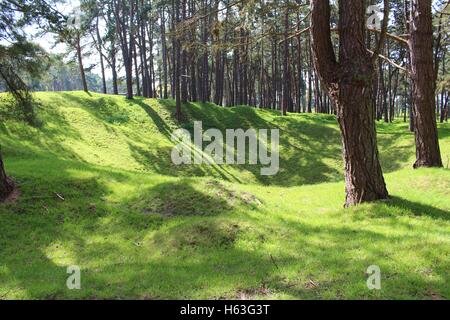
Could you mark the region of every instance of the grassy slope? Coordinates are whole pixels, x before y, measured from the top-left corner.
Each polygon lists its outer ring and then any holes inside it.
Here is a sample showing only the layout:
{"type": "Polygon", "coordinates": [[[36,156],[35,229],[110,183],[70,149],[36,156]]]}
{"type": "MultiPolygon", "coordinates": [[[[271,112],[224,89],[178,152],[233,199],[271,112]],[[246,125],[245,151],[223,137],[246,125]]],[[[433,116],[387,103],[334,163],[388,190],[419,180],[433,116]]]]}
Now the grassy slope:
{"type": "MultiPolygon", "coordinates": [[[[0,122],[0,138],[8,171],[20,184],[22,196],[15,204],[0,204],[0,298],[277,298],[298,299],[321,298],[450,298],[450,172],[446,170],[411,170],[414,157],[413,137],[402,123],[379,126],[379,143],[382,160],[392,200],[345,210],[341,209],[344,199],[339,133],[333,117],[314,115],[292,115],[283,119],[277,113],[246,108],[221,108],[211,105],[190,105],[185,107],[188,119],[185,127],[190,129],[194,119],[203,120],[204,127],[233,128],[281,128],[281,172],[275,177],[261,178],[258,167],[208,166],[175,167],[170,160],[171,147],[170,132],[176,127],[172,119],[173,102],[138,99],[130,103],[119,97],[79,93],[38,93],[41,104],[39,114],[45,125],[41,129],[33,129],[0,113],[6,120],[0,122]],[[82,291],[71,291],[65,288],[67,266],[73,263],[82,267],[82,291]],[[371,265],[380,265],[382,273],[382,291],[367,290],[365,270],[371,265]],[[63,195],[66,201],[59,200],[55,193],[63,195]]],[[[450,155],[450,127],[443,124],[440,128],[442,154],[446,164],[450,155]]]]}

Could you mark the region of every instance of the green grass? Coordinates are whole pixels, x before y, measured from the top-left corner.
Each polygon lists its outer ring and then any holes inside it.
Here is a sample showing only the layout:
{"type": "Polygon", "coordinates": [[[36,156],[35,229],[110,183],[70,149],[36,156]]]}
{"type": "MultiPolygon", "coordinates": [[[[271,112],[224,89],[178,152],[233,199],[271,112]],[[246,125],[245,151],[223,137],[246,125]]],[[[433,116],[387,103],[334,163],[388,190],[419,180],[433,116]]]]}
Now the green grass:
{"type": "MultiPolygon", "coordinates": [[[[281,172],[272,178],[259,176],[259,166],[173,166],[170,160],[172,145],[170,134],[177,126],[173,120],[174,102],[138,99],[130,102],[120,97],[73,92],[69,93],[36,93],[40,103],[38,114],[44,126],[32,129],[9,113],[6,101],[0,102],[0,140],[8,172],[20,184],[21,196],[15,203],[0,204],[0,299],[74,298],[79,299],[124,298],[159,299],[221,299],[450,299],[450,173],[448,169],[411,170],[414,159],[414,139],[404,123],[380,124],[378,128],[381,159],[392,200],[343,210],[344,190],[339,132],[334,117],[322,115],[293,115],[283,118],[278,113],[243,107],[223,108],[208,104],[191,104],[183,107],[188,121],[182,126],[190,130],[194,120],[202,120],[205,128],[281,128],[281,172]],[[382,273],[382,290],[373,292],[367,289],[365,272],[370,265],[379,265],[382,273]],[[82,290],[66,289],[67,269],[71,265],[80,265],[82,290]]],[[[439,125],[443,160],[448,165],[450,154],[450,125],[439,125]]]]}

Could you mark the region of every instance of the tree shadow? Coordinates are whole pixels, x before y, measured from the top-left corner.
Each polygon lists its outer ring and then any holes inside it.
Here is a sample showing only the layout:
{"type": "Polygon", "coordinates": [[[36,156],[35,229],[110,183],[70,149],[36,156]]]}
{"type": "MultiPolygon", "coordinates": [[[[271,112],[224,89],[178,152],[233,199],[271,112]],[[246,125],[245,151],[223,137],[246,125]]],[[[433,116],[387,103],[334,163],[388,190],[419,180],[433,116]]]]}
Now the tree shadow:
{"type": "Polygon", "coordinates": [[[206,194],[198,190],[193,186],[191,181],[186,179],[182,179],[174,182],[164,182],[143,191],[139,197],[130,201],[134,210],[139,210],[144,214],[153,214],[167,216],[204,216],[215,215],[228,212],[233,209],[225,197],[218,197],[213,190],[210,194],[206,194]]]}
{"type": "MultiPolygon", "coordinates": [[[[113,170],[64,159],[70,152],[57,151],[58,157],[44,157],[51,146],[34,141],[43,152],[38,152],[23,141],[11,141],[7,143],[26,151],[42,163],[29,163],[17,172],[24,195],[16,204],[0,204],[0,282],[7,292],[0,292],[0,297],[15,295],[8,290],[20,290],[29,298],[205,298],[236,297],[239,291],[256,292],[261,288],[298,298],[350,297],[363,298],[392,297],[421,297],[431,288],[444,296],[448,289],[445,282],[449,271],[441,250],[421,250],[418,255],[434,264],[436,280],[417,275],[418,264],[408,265],[409,261],[396,260],[397,249],[415,253],[414,246],[427,245],[425,236],[412,233],[392,236],[387,232],[370,230],[358,224],[352,226],[314,225],[303,221],[282,219],[272,225],[253,220],[249,211],[256,210],[262,221],[267,213],[255,195],[238,192],[219,182],[167,178],[141,190],[138,197],[126,198],[116,203],[106,200],[112,191],[105,181],[118,184],[126,183],[130,176],[113,170]],[[369,293],[365,286],[365,268],[375,263],[381,264],[387,289],[378,295],[369,293]],[[79,264],[82,268],[82,288],[80,292],[66,290],[67,264],[79,264]],[[264,239],[270,236],[270,232],[282,234],[266,246],[264,239]],[[356,289],[347,290],[347,285],[361,283],[356,289]],[[248,220],[233,219],[232,213],[248,220]],[[56,196],[55,191],[63,196],[64,202],[56,196]],[[73,171],[84,172],[78,177],[73,171]]],[[[283,139],[284,150],[286,172],[266,183],[287,185],[325,181],[341,173],[323,159],[339,161],[340,155],[339,133],[332,127],[333,119],[324,118],[330,127],[318,125],[315,119],[299,117],[299,121],[277,117],[271,112],[257,112],[252,109],[223,109],[212,106],[211,112],[192,106],[185,109],[209,114],[192,116],[190,122],[183,125],[189,128],[192,120],[207,117],[205,128],[275,128],[280,127],[292,137],[283,139]]],[[[398,217],[389,214],[389,207],[402,208],[413,215],[448,221],[448,211],[394,197],[386,206],[386,210],[376,210],[376,216],[388,218],[387,224],[395,226],[398,217]]],[[[147,153],[137,145],[129,144],[135,156],[140,158],[152,171],[171,176],[174,168],[166,167],[167,159],[156,153],[147,153]]],[[[211,176],[214,169],[197,168],[194,176],[211,176]]],[[[159,129],[169,135],[171,125],[157,114],[162,122],[159,129]]],[[[256,169],[243,167],[240,172],[252,172],[257,175],[256,169]]]]}
{"type": "MultiPolygon", "coordinates": [[[[143,98],[137,98],[130,102],[131,103],[135,103],[141,107],[148,115],[152,120],[153,122],[157,127],[160,133],[161,133],[169,139],[171,138],[172,130],[173,132],[174,127],[169,126],[165,120],[161,118],[161,116],[152,108],[146,103],[145,103],[143,98]]],[[[163,103],[160,101],[165,101],[163,100],[158,100],[158,102],[163,103]]]]}
{"type": "MultiPolygon", "coordinates": [[[[343,181],[343,167],[341,138],[334,116],[319,115],[313,114],[303,115],[293,114],[288,117],[281,117],[278,112],[269,110],[259,110],[249,107],[220,108],[210,103],[189,103],[183,105],[183,111],[187,118],[182,124],[178,125],[173,117],[175,102],[171,100],[157,100],[170,117],[165,120],[158,116],[158,112],[148,107],[145,101],[140,102],[143,108],[150,110],[151,116],[157,122],[171,121],[171,123],[159,131],[168,136],[167,130],[180,126],[192,133],[194,121],[202,121],[203,129],[217,128],[224,133],[226,129],[280,129],[280,172],[275,176],[269,177],[260,175],[261,166],[244,165],[236,167],[236,171],[250,174],[259,183],[270,185],[289,186],[343,181]]],[[[386,126],[380,124],[378,128],[378,134],[380,157],[384,173],[390,173],[409,165],[408,161],[414,156],[414,136],[408,132],[399,132],[398,127],[386,126]],[[409,141],[405,144],[399,145],[399,141],[409,141]]],[[[222,170],[226,166],[220,166],[222,170]]]]}
{"type": "MultiPolygon", "coordinates": [[[[403,198],[397,196],[393,196],[385,203],[389,207],[395,207],[401,209],[406,212],[411,214],[413,216],[418,216],[429,217],[434,219],[438,219],[448,221],[450,221],[450,211],[444,210],[428,205],[416,202],[413,202],[403,198]]],[[[388,211],[384,213],[384,215],[391,216],[388,211]]]]}
{"type": "MultiPolygon", "coordinates": [[[[410,233],[406,227],[397,235],[383,229],[387,225],[396,227],[397,216],[377,216],[362,216],[377,223],[377,217],[384,217],[388,221],[379,221],[380,229],[347,221],[345,226],[307,221],[287,216],[277,218],[270,224],[264,222],[267,207],[253,195],[238,191],[218,181],[203,179],[171,179],[156,182],[139,190],[138,196],[124,197],[117,203],[105,200],[112,192],[101,177],[106,177],[109,183],[127,182],[127,176],[64,160],[57,160],[55,166],[33,174],[23,172],[25,196],[15,204],[0,204],[0,281],[3,290],[0,295],[8,298],[20,293],[29,298],[64,299],[141,298],[160,299],[225,298],[239,299],[245,294],[251,298],[265,298],[277,293],[297,299],[350,298],[388,298],[409,297],[426,298],[428,290],[445,298],[446,283],[445,257],[436,256],[443,251],[422,249],[417,253],[419,257],[433,262],[435,279],[416,273],[417,268],[424,268],[424,264],[397,259],[398,250],[414,253],[414,246],[427,242],[429,235],[410,233]],[[365,287],[367,266],[378,264],[383,272],[383,291],[374,294],[365,287]],[[80,266],[82,271],[82,291],[68,290],[66,286],[66,267],[73,264],[80,266]],[[48,177],[47,170],[57,170],[61,175],[48,177]],[[64,196],[65,202],[54,195],[55,190],[64,196]],[[84,176],[76,176],[74,170],[84,171],[84,176]]],[[[446,211],[395,197],[390,205],[404,208],[414,214],[449,220],[446,211]]],[[[426,232],[441,232],[435,227],[426,232]]],[[[351,214],[338,211],[338,215],[351,214]]]]}
{"type": "MultiPolygon", "coordinates": [[[[188,103],[183,105],[185,120],[181,125],[174,119],[175,102],[171,100],[152,100],[138,97],[131,101],[125,101],[130,107],[144,110],[150,122],[161,133],[163,142],[160,147],[143,146],[151,140],[150,136],[143,136],[131,130],[124,130],[111,124],[125,124],[129,116],[126,109],[118,103],[117,97],[79,95],[63,92],[52,103],[57,104],[64,101],[73,101],[98,119],[111,135],[124,135],[130,150],[130,154],[143,170],[176,177],[191,176],[220,178],[227,181],[259,183],[267,185],[292,186],[316,184],[326,182],[337,182],[343,180],[343,168],[341,140],[335,117],[315,114],[305,115],[292,114],[288,117],[282,117],[277,111],[261,110],[249,107],[222,108],[211,104],[188,103]],[[170,155],[172,145],[171,134],[175,129],[181,127],[193,132],[193,121],[202,121],[204,130],[216,128],[224,133],[226,129],[280,129],[280,170],[276,176],[261,176],[261,165],[243,165],[239,166],[211,165],[173,166],[170,155]]],[[[386,126],[380,123],[378,130],[380,156],[384,172],[389,173],[409,165],[409,159],[414,156],[414,142],[413,135],[407,131],[399,133],[398,127],[386,126]],[[410,141],[400,145],[398,141],[410,141]]],[[[42,150],[65,155],[69,158],[82,160],[75,152],[57,142],[63,138],[80,139],[80,133],[71,127],[63,115],[49,115],[49,118],[55,118],[58,125],[49,126],[41,133],[48,137],[47,141],[34,137],[32,146],[23,146],[21,153],[30,156],[42,150]]],[[[13,141],[16,135],[6,142],[8,146],[25,144],[13,141]]],[[[32,134],[31,132],[18,135],[26,142],[32,134]]],[[[9,148],[6,152],[17,152],[16,148],[9,148]]],[[[48,112],[57,112],[57,108],[49,108],[48,112]]]]}
{"type": "Polygon", "coordinates": [[[413,158],[415,154],[414,138],[413,134],[408,132],[400,133],[387,133],[383,130],[379,130],[378,135],[378,146],[380,154],[380,160],[383,170],[383,172],[388,173],[396,171],[405,167],[406,166],[413,166],[409,165],[408,161],[413,162],[413,158]],[[407,145],[398,145],[398,141],[403,141],[401,140],[407,141],[407,145]],[[404,139],[405,137],[409,140],[404,139]]]}
{"type": "Polygon", "coordinates": [[[37,154],[44,157],[52,156],[63,157],[80,160],[80,158],[71,150],[60,143],[63,137],[74,139],[80,139],[80,133],[72,128],[64,115],[55,108],[49,107],[39,114],[39,117],[42,122],[41,126],[37,128],[32,127],[23,122],[14,123],[7,126],[3,123],[0,125],[1,141],[4,146],[4,153],[10,155],[22,158],[35,158],[37,154]]]}
{"type": "Polygon", "coordinates": [[[146,215],[160,215],[168,217],[177,216],[211,216],[230,213],[238,208],[256,209],[261,202],[256,196],[248,193],[237,192],[229,188],[223,184],[215,180],[199,181],[195,183],[190,179],[180,179],[173,182],[164,182],[151,187],[141,192],[138,198],[134,198],[126,201],[131,209],[146,215]]]}
{"type": "MultiPolygon", "coordinates": [[[[259,183],[270,185],[290,186],[343,180],[339,166],[331,166],[330,163],[342,162],[341,156],[339,132],[330,126],[323,126],[312,120],[303,119],[299,120],[282,117],[276,112],[268,110],[262,110],[258,112],[255,108],[245,107],[223,108],[210,104],[189,103],[183,105],[183,111],[187,120],[178,126],[173,117],[166,121],[171,121],[170,125],[158,125],[159,131],[168,137],[168,130],[179,127],[186,129],[193,135],[194,121],[202,121],[202,126],[204,131],[212,128],[220,130],[225,138],[226,129],[277,129],[281,130],[280,139],[280,172],[274,176],[261,176],[261,165],[219,166],[189,166],[197,169],[181,167],[182,171],[198,176],[219,175],[229,181],[239,181],[238,175],[239,171],[250,176],[259,183]]],[[[138,102],[156,123],[166,122],[156,112],[143,101],[138,102]]],[[[158,100],[165,113],[173,116],[174,100],[158,100]]],[[[141,160],[145,160],[141,152],[136,154],[141,160]]],[[[328,123],[332,123],[333,118],[324,119],[328,123]]],[[[171,175],[170,171],[158,172],[171,175]]],[[[183,174],[178,170],[178,174],[183,174]]]]}
{"type": "Polygon", "coordinates": [[[450,136],[450,127],[449,123],[445,123],[443,124],[438,124],[438,130],[439,138],[442,139],[449,138],[450,136]]]}
{"type": "MultiPolygon", "coordinates": [[[[32,299],[36,298],[53,299],[68,297],[76,297],[77,290],[70,291],[66,286],[67,272],[67,267],[71,265],[83,265],[75,253],[70,251],[83,250],[87,242],[80,230],[84,230],[85,235],[96,231],[91,227],[100,219],[109,215],[110,211],[102,199],[109,191],[94,178],[72,177],[71,170],[80,168],[80,164],[76,165],[70,161],[54,159],[52,169],[60,171],[60,175],[45,175],[45,171],[23,172],[18,176],[22,195],[15,203],[0,204],[0,245],[1,267],[7,272],[0,275],[0,282],[4,291],[0,295],[5,297],[19,295],[19,296],[32,299]]],[[[121,175],[112,175],[119,179],[121,175]]]]}
{"type": "MultiPolygon", "coordinates": [[[[0,268],[1,298],[18,296],[30,298],[58,299],[69,298],[95,299],[100,298],[140,298],[158,297],[161,280],[173,288],[173,292],[161,298],[188,297],[199,292],[199,286],[205,285],[203,276],[205,265],[211,264],[211,268],[226,268],[234,279],[241,276],[240,271],[248,268],[250,264],[261,264],[259,254],[242,252],[234,247],[239,230],[235,225],[204,220],[197,223],[171,223],[168,217],[207,218],[234,212],[238,207],[255,208],[259,205],[255,196],[235,191],[217,181],[205,181],[199,188],[199,183],[182,179],[175,181],[158,183],[141,191],[137,198],[126,198],[117,203],[105,200],[112,192],[100,176],[107,176],[109,183],[116,179],[119,184],[126,177],[89,166],[81,167],[73,162],[55,159],[55,165],[52,169],[57,170],[62,174],[49,176],[39,171],[30,176],[25,172],[19,176],[23,183],[23,197],[13,204],[0,204],[0,268]],[[66,289],[67,269],[69,265],[81,266],[82,291],[66,289]],[[157,249],[162,251],[193,250],[197,252],[192,260],[187,259],[185,253],[161,260],[144,252],[157,249]],[[216,262],[210,260],[211,250],[223,250],[226,256],[238,256],[241,262],[221,260],[216,262]],[[156,245],[146,244],[148,234],[170,225],[169,238],[164,236],[165,232],[155,234],[156,245]],[[93,177],[78,177],[73,170],[83,170],[83,176],[91,172],[93,177]],[[64,200],[55,195],[56,191],[64,200]],[[122,259],[131,256],[132,260],[122,259]],[[143,256],[137,251],[144,251],[143,256]]],[[[224,282],[214,284],[219,288],[224,282]]],[[[267,271],[272,267],[268,262],[267,271]]]]}
{"type": "MultiPolygon", "coordinates": [[[[282,220],[278,221],[292,234],[302,234],[301,238],[292,239],[289,245],[285,250],[285,255],[275,257],[281,270],[285,264],[298,265],[299,275],[293,278],[274,276],[272,287],[296,298],[319,299],[330,298],[349,299],[398,299],[407,296],[419,299],[430,298],[433,293],[445,299],[447,287],[446,281],[447,275],[445,257],[439,255],[442,251],[432,249],[416,251],[413,244],[422,242],[426,248],[427,239],[426,235],[406,232],[411,228],[403,228],[404,231],[394,235],[390,232],[383,232],[383,228],[372,228],[366,225],[354,224],[350,226],[336,226],[331,223],[324,225],[311,225],[307,223],[294,223],[290,221],[282,220]],[[369,291],[366,286],[366,269],[372,265],[378,265],[382,271],[382,291],[369,291]],[[420,264],[417,260],[423,259],[433,265],[433,278],[417,273],[420,264]],[[405,263],[398,255],[409,255],[418,255],[414,262],[405,263]],[[296,252],[301,252],[302,259],[293,260],[289,253],[295,256],[296,252]],[[349,285],[353,286],[352,290],[348,291],[349,285]]],[[[394,215],[379,223],[380,227],[388,223],[394,228],[398,225],[394,215]]],[[[371,217],[360,217],[366,221],[371,217]]],[[[434,229],[428,232],[438,232],[434,229]]],[[[442,250],[446,244],[441,244],[442,250]]],[[[372,221],[377,225],[377,220],[372,221]]],[[[423,272],[432,272],[428,270],[423,272]]]]}

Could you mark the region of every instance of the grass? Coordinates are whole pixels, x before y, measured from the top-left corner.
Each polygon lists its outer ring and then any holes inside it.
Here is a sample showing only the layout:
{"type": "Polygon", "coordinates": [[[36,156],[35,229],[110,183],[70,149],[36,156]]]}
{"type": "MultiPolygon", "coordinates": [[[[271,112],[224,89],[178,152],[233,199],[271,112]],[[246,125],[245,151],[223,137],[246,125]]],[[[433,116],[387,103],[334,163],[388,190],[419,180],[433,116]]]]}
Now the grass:
{"type": "MultiPolygon", "coordinates": [[[[378,128],[381,158],[392,200],[343,210],[344,190],[339,132],[333,117],[322,115],[290,115],[284,118],[275,112],[242,107],[222,108],[208,104],[190,104],[183,107],[187,120],[183,126],[191,130],[193,120],[202,120],[204,128],[281,128],[281,172],[275,177],[260,177],[258,166],[173,166],[170,160],[172,145],[170,134],[177,126],[173,120],[174,102],[136,99],[130,103],[121,97],[75,92],[37,94],[40,104],[38,113],[43,125],[39,128],[31,128],[9,113],[5,95],[0,95],[0,140],[8,171],[20,185],[21,197],[14,203],[0,204],[0,299],[92,299],[115,298],[161,299],[450,299],[450,173],[448,169],[411,170],[414,159],[414,140],[404,123],[380,124],[378,128]],[[370,265],[379,265],[382,273],[382,289],[374,292],[367,289],[365,272],[370,265]],[[81,266],[82,290],[66,289],[67,269],[71,264],[81,266]]],[[[444,123],[439,129],[442,155],[447,166],[450,153],[450,126],[444,123]]]]}

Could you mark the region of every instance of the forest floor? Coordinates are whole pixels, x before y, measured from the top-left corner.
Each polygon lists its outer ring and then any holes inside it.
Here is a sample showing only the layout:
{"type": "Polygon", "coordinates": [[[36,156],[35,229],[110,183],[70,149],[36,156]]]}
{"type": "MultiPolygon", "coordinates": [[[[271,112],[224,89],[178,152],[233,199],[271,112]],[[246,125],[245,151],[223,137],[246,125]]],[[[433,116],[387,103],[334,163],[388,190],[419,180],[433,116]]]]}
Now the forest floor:
{"type": "MultiPolygon", "coordinates": [[[[279,128],[281,132],[280,174],[272,177],[259,176],[259,166],[174,166],[171,161],[174,102],[138,99],[131,101],[108,95],[63,92],[35,94],[41,103],[37,111],[43,126],[35,129],[20,121],[8,107],[5,95],[0,95],[0,141],[8,172],[20,187],[20,197],[13,202],[0,204],[0,299],[101,299],[105,298],[178,299],[450,299],[450,169],[413,170],[415,140],[403,122],[378,125],[380,153],[391,200],[344,209],[344,189],[339,131],[333,116],[311,114],[282,117],[276,112],[245,107],[223,108],[208,104],[191,104],[183,106],[186,119],[185,128],[192,129],[192,120],[202,120],[204,128],[279,128]],[[70,290],[66,288],[67,268],[70,264],[81,267],[81,290],[70,290]],[[366,269],[373,264],[381,268],[381,290],[368,290],[366,269]]],[[[448,169],[450,159],[450,124],[439,126],[442,156],[448,169]]]]}

